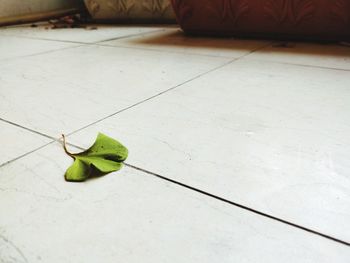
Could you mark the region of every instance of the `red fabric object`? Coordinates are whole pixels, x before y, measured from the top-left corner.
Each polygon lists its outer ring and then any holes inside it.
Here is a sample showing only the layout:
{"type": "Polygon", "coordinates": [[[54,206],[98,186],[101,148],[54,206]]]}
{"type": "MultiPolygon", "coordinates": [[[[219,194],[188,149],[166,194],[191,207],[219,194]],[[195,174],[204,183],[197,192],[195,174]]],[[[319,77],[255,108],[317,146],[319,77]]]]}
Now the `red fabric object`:
{"type": "Polygon", "coordinates": [[[266,37],[291,38],[323,39],[328,40],[350,40],[350,0],[171,0],[177,17],[178,22],[185,32],[194,34],[217,35],[266,37]]]}

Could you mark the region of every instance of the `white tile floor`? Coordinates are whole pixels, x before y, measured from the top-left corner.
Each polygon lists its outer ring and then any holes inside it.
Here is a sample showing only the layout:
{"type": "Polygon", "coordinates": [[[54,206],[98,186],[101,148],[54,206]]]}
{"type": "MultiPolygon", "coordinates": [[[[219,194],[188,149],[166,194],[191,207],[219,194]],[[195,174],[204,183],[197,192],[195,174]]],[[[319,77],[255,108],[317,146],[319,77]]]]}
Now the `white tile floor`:
{"type": "Polygon", "coordinates": [[[23,26],[0,29],[0,234],[0,262],[281,262],[349,262],[350,252],[350,48],[334,44],[293,43],[285,47],[276,42],[232,39],[187,38],[174,26],[98,26],[97,30],[73,29],[45,30],[44,25],[38,28],[23,26]],[[65,183],[63,174],[71,162],[55,139],[62,133],[68,134],[68,140],[79,147],[89,147],[98,131],[119,139],[130,149],[129,165],[116,173],[80,184],[65,183]],[[165,179],[176,180],[180,185],[165,179]],[[150,174],[157,173],[163,178],[150,174]]]}

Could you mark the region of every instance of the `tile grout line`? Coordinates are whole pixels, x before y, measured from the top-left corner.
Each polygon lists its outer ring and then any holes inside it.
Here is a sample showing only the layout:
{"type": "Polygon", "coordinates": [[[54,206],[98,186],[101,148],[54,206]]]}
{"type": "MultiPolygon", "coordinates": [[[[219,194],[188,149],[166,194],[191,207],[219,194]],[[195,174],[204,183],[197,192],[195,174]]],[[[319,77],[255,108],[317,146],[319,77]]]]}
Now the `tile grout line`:
{"type": "MultiPolygon", "coordinates": [[[[268,60],[261,59],[247,58],[250,60],[260,62],[268,62],[277,64],[281,64],[297,66],[310,68],[314,68],[327,70],[342,71],[350,71],[350,69],[337,68],[331,67],[320,66],[303,64],[294,63],[282,62],[284,61],[268,60]]],[[[262,49],[269,46],[269,45],[280,41],[272,40],[269,44],[262,48],[260,49],[262,49]]],[[[252,53],[253,53],[258,50],[254,50],[254,51],[246,55],[248,56],[252,53]]]]}
{"type": "Polygon", "coordinates": [[[203,76],[211,73],[228,65],[233,63],[238,60],[255,52],[258,50],[262,49],[271,44],[273,42],[269,42],[269,43],[260,47],[258,47],[243,55],[232,59],[227,62],[226,62],[221,65],[204,72],[197,75],[175,86],[165,90],[159,93],[147,98],[127,107],[109,115],[102,118],[76,130],[72,132],[67,134],[67,136],[69,136],[89,127],[109,118],[125,111],[135,107],[153,99],[159,97],[164,94],[176,89],[186,84],[203,76]]]}
{"type": "Polygon", "coordinates": [[[98,43],[102,43],[106,41],[109,41],[123,39],[132,37],[137,36],[143,34],[153,33],[158,32],[163,30],[165,29],[156,29],[151,31],[145,32],[136,33],[118,37],[91,42],[83,42],[79,41],[65,40],[53,39],[41,37],[33,37],[24,35],[14,34],[1,34],[0,32],[0,36],[7,37],[13,37],[29,39],[36,40],[46,41],[57,42],[74,44],[89,45],[98,45],[98,43]]]}
{"type": "Polygon", "coordinates": [[[57,141],[58,140],[53,140],[41,146],[32,150],[21,155],[17,157],[5,162],[1,164],[0,165],[0,169],[6,166],[7,165],[12,163],[18,160],[23,158],[24,157],[33,153],[57,141]]]}
{"type": "MultiPolygon", "coordinates": [[[[247,206],[238,203],[221,197],[210,193],[200,189],[180,182],[172,179],[150,171],[136,166],[125,162],[123,162],[125,166],[130,168],[155,177],[159,179],[164,180],[177,185],[206,196],[242,209],[270,219],[290,226],[299,229],[303,230],[312,234],[317,235],[335,242],[348,246],[350,246],[350,243],[345,241],[326,234],[320,232],[289,221],[272,215],[268,214],[247,206]]],[[[86,150],[85,148],[78,146],[72,143],[67,143],[67,145],[74,147],[82,151],[86,150]]]]}
{"type": "Polygon", "coordinates": [[[126,49],[140,50],[145,51],[156,52],[161,53],[178,54],[196,56],[200,56],[213,58],[232,59],[233,57],[228,56],[224,56],[205,54],[195,53],[167,50],[156,49],[148,48],[136,47],[130,46],[124,45],[126,46],[120,45],[116,45],[100,44],[98,43],[94,45],[104,47],[126,49]]]}
{"type": "Polygon", "coordinates": [[[21,125],[11,121],[4,119],[0,117],[0,121],[4,122],[11,125],[15,126],[19,128],[21,128],[35,134],[48,138],[52,140],[57,140],[57,138],[51,136],[40,132],[27,127],[21,125]]]}
{"type": "MultiPolygon", "coordinates": [[[[146,35],[163,31],[166,29],[162,28],[160,29],[156,29],[151,31],[143,32],[132,34],[127,35],[113,38],[102,40],[96,42],[90,43],[94,45],[99,45],[99,43],[103,43],[104,42],[116,40],[125,39],[138,36],[141,35],[146,35]]],[[[100,45],[103,46],[105,45],[100,45]]]]}
{"type": "Polygon", "coordinates": [[[335,242],[339,243],[343,245],[350,246],[350,243],[340,239],[334,237],[309,228],[286,220],[266,213],[260,211],[249,207],[221,197],[210,193],[200,189],[180,182],[161,175],[130,164],[124,162],[124,165],[128,167],[147,174],[155,177],[169,182],[198,193],[212,198],[217,200],[231,205],[253,213],[258,215],[290,226],[310,233],[335,242]]]}
{"type": "Polygon", "coordinates": [[[32,57],[48,54],[65,50],[76,48],[84,46],[85,45],[77,45],[75,46],[64,47],[62,48],[54,49],[41,52],[27,55],[20,56],[16,56],[8,58],[0,59],[0,61],[7,61],[16,59],[32,57]]]}
{"type": "Polygon", "coordinates": [[[280,61],[274,60],[269,60],[259,59],[249,58],[250,61],[264,62],[271,63],[286,65],[299,66],[301,67],[312,68],[327,70],[342,71],[348,72],[350,69],[346,69],[330,67],[320,66],[304,64],[293,63],[280,61]]]}
{"type": "Polygon", "coordinates": [[[42,145],[42,146],[36,148],[17,157],[3,163],[0,163],[0,168],[1,168],[24,157],[41,149],[57,141],[59,141],[59,139],[53,137],[43,133],[39,132],[27,127],[25,127],[16,123],[0,118],[0,121],[4,122],[8,124],[25,130],[37,135],[50,139],[51,141],[42,145]]]}
{"type": "Polygon", "coordinates": [[[67,134],[67,136],[69,136],[89,127],[107,119],[125,111],[135,107],[160,96],[184,85],[203,76],[232,63],[233,62],[239,58],[235,58],[235,59],[228,61],[221,65],[204,72],[197,75],[183,82],[172,87],[162,91],[152,96],[137,102],[120,110],[93,122],[74,131],[67,134]]]}
{"type": "Polygon", "coordinates": [[[39,37],[35,37],[23,35],[15,34],[1,34],[0,32],[0,36],[5,37],[21,38],[35,40],[43,41],[56,42],[64,43],[75,44],[86,44],[88,43],[78,41],[64,40],[51,39],[47,38],[39,37]]]}

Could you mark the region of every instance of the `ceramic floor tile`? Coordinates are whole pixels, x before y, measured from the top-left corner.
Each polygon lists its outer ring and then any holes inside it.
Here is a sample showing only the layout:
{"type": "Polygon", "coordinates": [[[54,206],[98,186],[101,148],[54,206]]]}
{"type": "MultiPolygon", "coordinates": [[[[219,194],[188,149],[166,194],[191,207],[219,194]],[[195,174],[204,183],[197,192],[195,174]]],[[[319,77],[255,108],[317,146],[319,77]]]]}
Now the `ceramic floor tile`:
{"type": "Polygon", "coordinates": [[[62,133],[69,133],[102,118],[182,83],[200,74],[226,63],[230,59],[218,58],[211,58],[194,55],[176,54],[169,54],[144,50],[111,47],[93,46],[85,46],[33,57],[14,60],[5,64],[0,64],[1,77],[0,82],[0,111],[3,118],[52,136],[57,137],[62,133]]]}
{"type": "Polygon", "coordinates": [[[144,35],[141,35],[126,39],[114,40],[103,42],[101,44],[106,45],[119,46],[123,46],[156,50],[160,51],[188,53],[212,56],[232,57],[234,58],[242,56],[249,53],[253,50],[266,46],[269,43],[265,41],[243,40],[228,38],[214,38],[192,37],[186,36],[180,29],[174,28],[170,28],[157,32],[144,35]]]}
{"type": "Polygon", "coordinates": [[[34,28],[29,25],[9,27],[3,28],[0,29],[0,34],[44,39],[52,40],[65,41],[69,41],[83,43],[92,43],[117,38],[131,36],[137,34],[154,31],[160,30],[162,28],[159,26],[139,26],[105,25],[90,25],[85,28],[75,28],[53,29],[45,29],[50,25],[46,24],[40,24],[39,26],[34,28]],[[97,28],[94,30],[89,30],[89,28],[97,28]]]}
{"type": "MultiPolygon", "coordinates": [[[[5,59],[15,58],[23,56],[27,56],[45,52],[76,46],[75,44],[62,43],[62,42],[49,41],[33,39],[26,39],[17,37],[0,35],[0,60],[5,59]]],[[[2,74],[0,72],[0,77],[2,74]]],[[[6,63],[2,62],[1,64],[6,63]]]]}
{"type": "Polygon", "coordinates": [[[350,70],[350,47],[337,44],[327,44],[305,43],[299,42],[301,43],[289,43],[285,45],[285,43],[276,43],[266,48],[253,53],[246,58],[270,61],[305,65],[321,67],[333,68],[350,70]]]}
{"type": "Polygon", "coordinates": [[[106,120],[76,134],[69,139],[78,145],[86,147],[93,141],[97,132],[101,131],[123,141],[130,150],[130,163],[201,189],[222,197],[345,240],[350,241],[350,167],[349,163],[350,149],[350,80],[348,72],[255,61],[242,59],[215,71],[161,96],[106,120]]]}
{"type": "Polygon", "coordinates": [[[346,246],[306,232],[245,211],[156,178],[125,167],[119,172],[84,183],[64,183],[63,175],[65,170],[71,163],[71,159],[65,155],[60,145],[54,144],[0,169],[0,211],[7,211],[0,216],[0,262],[48,262],[52,263],[71,262],[153,262],[185,262],[318,262],[348,262],[350,251],[346,246]]]}
{"type": "Polygon", "coordinates": [[[51,140],[44,137],[25,130],[7,123],[0,120],[0,142],[1,148],[0,153],[0,165],[1,165],[14,159],[47,143],[51,140]]]}

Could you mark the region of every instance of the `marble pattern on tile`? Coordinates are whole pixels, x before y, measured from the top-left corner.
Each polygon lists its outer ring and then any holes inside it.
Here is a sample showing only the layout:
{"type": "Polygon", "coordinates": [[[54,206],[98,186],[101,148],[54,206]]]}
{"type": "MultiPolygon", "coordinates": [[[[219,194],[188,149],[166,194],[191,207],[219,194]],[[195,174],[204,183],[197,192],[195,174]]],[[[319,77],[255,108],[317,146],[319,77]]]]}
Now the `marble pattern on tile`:
{"type": "Polygon", "coordinates": [[[184,54],[170,54],[144,50],[139,50],[124,48],[94,46],[84,46],[33,57],[10,61],[5,64],[0,64],[1,77],[0,82],[0,112],[4,118],[54,137],[59,137],[61,133],[69,133],[116,112],[189,80],[203,73],[227,63],[230,59],[222,58],[210,58],[201,56],[184,54]]]}
{"type": "Polygon", "coordinates": [[[305,43],[301,42],[294,43],[282,42],[278,42],[251,54],[246,58],[268,61],[285,63],[321,67],[350,70],[350,47],[334,43],[330,44],[305,43]]]}
{"type": "MultiPolygon", "coordinates": [[[[45,52],[53,51],[65,48],[72,47],[76,46],[76,44],[51,41],[40,40],[36,39],[29,39],[11,36],[5,36],[0,34],[0,60],[16,58],[26,56],[38,54],[45,52]]],[[[0,76],[4,75],[1,71],[0,76]]],[[[0,31],[1,33],[1,28],[0,31]]]]}
{"type": "Polygon", "coordinates": [[[168,93],[90,127],[68,138],[74,143],[86,148],[98,130],[123,141],[130,149],[129,163],[225,198],[338,238],[350,241],[350,167],[349,163],[350,149],[350,80],[348,72],[248,60],[243,59],[210,73],[168,93]]]}
{"type": "Polygon", "coordinates": [[[269,41],[255,40],[248,40],[229,38],[220,38],[196,37],[186,36],[179,28],[169,28],[162,31],[146,34],[142,34],[130,38],[113,40],[102,42],[103,45],[120,46],[139,48],[170,52],[176,52],[212,56],[236,58],[248,54],[254,50],[261,48],[268,45],[269,41]]]}
{"type": "Polygon", "coordinates": [[[71,262],[126,262],[130,263],[149,262],[187,263],[192,262],[312,262],[324,263],[333,262],[348,262],[350,251],[346,246],[240,209],[132,169],[125,167],[120,171],[85,183],[66,183],[63,178],[64,171],[73,161],[65,155],[60,145],[55,143],[0,169],[0,211],[7,211],[0,218],[0,261],[21,262],[48,262],[52,263],[71,262]]]}
{"type": "Polygon", "coordinates": [[[1,148],[0,155],[0,165],[4,164],[18,157],[39,147],[42,146],[51,141],[51,140],[47,138],[25,130],[23,129],[7,123],[0,120],[0,144],[1,148]]]}
{"type": "Polygon", "coordinates": [[[87,25],[81,28],[48,29],[45,29],[51,26],[45,23],[38,23],[39,26],[34,28],[29,25],[5,27],[6,28],[0,28],[0,35],[19,36],[24,37],[44,39],[50,40],[74,42],[83,43],[93,43],[113,39],[126,37],[148,32],[156,31],[163,29],[159,26],[134,26],[112,25],[87,25]]]}

